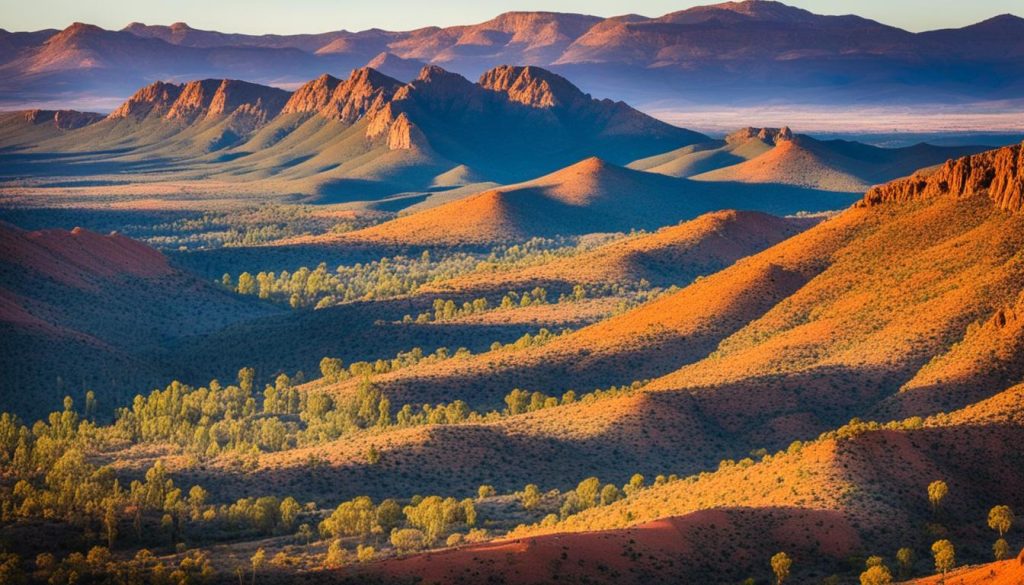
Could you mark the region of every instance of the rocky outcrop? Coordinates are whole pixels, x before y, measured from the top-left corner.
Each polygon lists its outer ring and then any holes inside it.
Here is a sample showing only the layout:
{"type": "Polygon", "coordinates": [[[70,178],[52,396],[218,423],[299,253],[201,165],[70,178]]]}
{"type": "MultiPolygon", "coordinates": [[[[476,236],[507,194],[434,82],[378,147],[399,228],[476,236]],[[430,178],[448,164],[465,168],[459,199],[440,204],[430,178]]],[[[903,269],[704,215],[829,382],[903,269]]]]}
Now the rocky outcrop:
{"type": "Polygon", "coordinates": [[[277,115],[282,109],[289,97],[289,93],[279,89],[236,80],[224,80],[208,79],[186,83],[178,98],[167,113],[166,118],[190,121],[220,117],[238,112],[240,116],[260,121],[264,121],[277,115]]]}
{"type": "Polygon", "coordinates": [[[500,66],[485,72],[477,83],[485,89],[505,93],[510,101],[537,108],[567,107],[582,100],[589,100],[586,95],[566,79],[558,75],[537,67],[500,66]]]}
{"type": "Polygon", "coordinates": [[[369,113],[380,110],[385,104],[391,100],[403,84],[369,67],[365,67],[353,71],[349,77],[337,86],[328,103],[320,112],[326,117],[348,123],[354,123],[369,113]]]}
{"type": "Polygon", "coordinates": [[[326,74],[304,84],[292,94],[282,110],[282,114],[319,112],[327,106],[335,90],[342,81],[330,75],[326,74]]]}
{"type": "Polygon", "coordinates": [[[44,110],[37,109],[25,111],[25,118],[29,123],[37,125],[42,124],[52,124],[57,128],[61,130],[71,130],[83,127],[103,119],[104,115],[90,112],[81,112],[74,110],[44,110]]]}
{"type": "Polygon", "coordinates": [[[894,181],[869,190],[859,205],[867,207],[890,202],[900,203],[947,195],[966,197],[985,192],[998,208],[1013,212],[1024,212],[1024,144],[1001,148],[949,161],[937,169],[917,173],[911,177],[894,181]]]}
{"type": "Polygon", "coordinates": [[[764,128],[746,127],[730,134],[725,139],[728,144],[737,144],[746,142],[752,139],[757,139],[767,144],[775,145],[779,143],[793,140],[793,134],[789,127],[775,128],[764,128]]]}
{"type": "Polygon", "coordinates": [[[329,75],[324,75],[300,87],[291,97],[283,108],[282,113],[304,113],[315,112],[329,119],[351,124],[361,119],[368,114],[382,109],[404,84],[369,67],[364,67],[353,71],[347,79],[339,80],[329,75]]]}
{"type": "Polygon", "coordinates": [[[156,116],[189,123],[233,114],[252,123],[262,123],[279,114],[291,95],[287,92],[276,88],[235,80],[206,79],[189,82],[183,85],[160,82],[156,82],[140,90],[110,114],[109,119],[133,118],[138,119],[156,116]]]}
{"type": "Polygon", "coordinates": [[[389,150],[408,150],[421,145],[427,141],[422,133],[415,125],[411,123],[408,117],[405,113],[401,113],[393,123],[389,126],[387,144],[389,150]]]}
{"type": "Polygon", "coordinates": [[[108,116],[110,119],[135,118],[143,118],[152,114],[165,115],[181,94],[183,86],[179,84],[175,84],[157,81],[139,90],[108,116]]]}

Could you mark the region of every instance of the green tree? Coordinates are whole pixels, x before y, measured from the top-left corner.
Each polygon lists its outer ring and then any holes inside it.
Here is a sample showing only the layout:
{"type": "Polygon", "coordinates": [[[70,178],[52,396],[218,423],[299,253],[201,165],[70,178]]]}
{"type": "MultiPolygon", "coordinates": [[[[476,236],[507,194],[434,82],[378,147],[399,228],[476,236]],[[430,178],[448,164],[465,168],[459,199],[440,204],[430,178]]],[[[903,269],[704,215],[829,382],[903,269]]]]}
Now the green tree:
{"type": "Polygon", "coordinates": [[[996,561],[1004,560],[1010,556],[1010,548],[1008,543],[1004,538],[1000,538],[993,544],[993,554],[996,561]]]}
{"type": "Polygon", "coordinates": [[[281,503],[279,507],[280,524],[283,531],[290,533],[298,516],[302,509],[300,504],[292,497],[288,495],[281,503]]]}
{"type": "Polygon", "coordinates": [[[426,539],[424,534],[421,530],[413,528],[405,528],[403,529],[396,529],[391,532],[390,539],[391,544],[400,552],[404,552],[420,550],[426,545],[426,539]]]}
{"type": "Polygon", "coordinates": [[[252,275],[248,272],[243,272],[239,277],[236,290],[239,294],[248,295],[253,295],[256,291],[256,281],[252,275]]]}
{"type": "Polygon", "coordinates": [[[928,498],[934,512],[941,506],[943,501],[948,494],[948,485],[943,480],[937,480],[930,483],[928,487],[928,498]]]}
{"type": "Polygon", "coordinates": [[[600,500],[601,505],[607,505],[615,502],[622,498],[623,496],[622,492],[613,484],[607,484],[601,489],[600,500]]]}
{"type": "Polygon", "coordinates": [[[590,477],[580,482],[575,490],[581,510],[587,509],[596,506],[598,502],[598,497],[600,486],[600,480],[596,477],[590,477]]]}
{"type": "Polygon", "coordinates": [[[998,505],[991,509],[988,516],[988,526],[994,530],[998,531],[1001,540],[1007,531],[1008,532],[1011,527],[1014,520],[1014,515],[1012,510],[1009,506],[1003,505],[998,505]]]}
{"type": "Polygon", "coordinates": [[[948,540],[943,539],[935,542],[931,548],[934,558],[936,571],[942,574],[944,578],[946,573],[955,567],[955,549],[952,543],[948,540]]]}
{"type": "Polygon", "coordinates": [[[325,565],[329,568],[337,568],[344,565],[346,556],[346,552],[339,539],[334,539],[329,544],[325,559],[325,565]]]}
{"type": "Polygon", "coordinates": [[[342,359],[336,358],[325,357],[321,360],[319,365],[322,376],[327,383],[335,383],[340,380],[344,372],[342,359]]]}
{"type": "Polygon", "coordinates": [[[114,497],[110,497],[105,502],[103,520],[104,535],[106,537],[108,549],[112,549],[118,533],[117,530],[119,519],[119,508],[117,499],[114,497]]]}
{"type": "Polygon", "coordinates": [[[861,585],[890,585],[893,581],[892,575],[887,567],[882,563],[877,565],[869,566],[860,576],[860,581],[861,585]]]}
{"type": "Polygon", "coordinates": [[[263,548],[259,548],[251,558],[252,574],[252,583],[255,584],[258,570],[263,566],[266,556],[265,552],[263,548]]]}
{"type": "Polygon", "coordinates": [[[900,580],[907,580],[910,576],[914,561],[914,555],[912,549],[905,547],[898,549],[896,556],[897,562],[899,569],[900,580]]]}
{"type": "Polygon", "coordinates": [[[253,368],[249,367],[240,369],[237,375],[237,379],[239,387],[246,395],[251,394],[253,388],[253,384],[255,372],[253,368]]]}
{"type": "Polygon", "coordinates": [[[360,562],[367,562],[373,559],[376,553],[375,549],[371,546],[367,546],[360,544],[357,547],[356,552],[357,560],[360,562]]]}
{"type": "Polygon", "coordinates": [[[632,476],[627,484],[622,488],[626,495],[631,495],[640,490],[644,487],[645,479],[643,475],[637,473],[632,476]]]}
{"type": "Polygon", "coordinates": [[[85,418],[95,422],[95,418],[97,410],[97,403],[95,393],[91,390],[87,390],[85,397],[85,418]]]}
{"type": "Polygon", "coordinates": [[[771,567],[776,578],[776,584],[781,585],[789,577],[792,564],[791,558],[784,552],[779,552],[772,557],[770,561],[771,567]]]}
{"type": "Polygon", "coordinates": [[[541,500],[541,494],[537,485],[533,484],[527,484],[520,496],[520,500],[524,509],[531,510],[537,507],[541,500]]]}

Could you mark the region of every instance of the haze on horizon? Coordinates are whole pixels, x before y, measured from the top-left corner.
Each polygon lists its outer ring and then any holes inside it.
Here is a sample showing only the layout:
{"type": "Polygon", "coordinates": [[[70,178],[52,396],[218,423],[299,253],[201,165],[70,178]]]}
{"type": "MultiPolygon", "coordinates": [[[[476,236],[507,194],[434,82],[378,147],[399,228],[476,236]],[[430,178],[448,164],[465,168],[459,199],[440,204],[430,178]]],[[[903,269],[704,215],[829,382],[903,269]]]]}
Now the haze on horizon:
{"type": "MultiPolygon", "coordinates": [[[[442,0],[427,10],[419,0],[384,0],[372,3],[336,2],[328,0],[228,0],[212,3],[201,0],[182,0],[173,3],[126,0],[109,0],[101,3],[81,2],[77,0],[40,0],[15,9],[9,0],[0,13],[0,27],[12,31],[37,30],[51,28],[62,29],[76,21],[94,24],[110,29],[120,29],[132,21],[158,25],[184,21],[195,28],[253,34],[287,34],[312,33],[343,29],[360,30],[371,28],[406,30],[429,26],[447,26],[484,21],[506,11],[551,11],[584,13],[607,17],[630,13],[656,16],[700,5],[713,4],[714,0],[635,0],[629,4],[614,0],[500,0],[488,2],[473,2],[469,0],[442,0]]],[[[1018,0],[979,0],[974,2],[921,0],[786,0],[787,4],[822,14],[855,14],[915,32],[965,26],[1005,13],[1024,16],[1024,5],[1018,0]]]]}

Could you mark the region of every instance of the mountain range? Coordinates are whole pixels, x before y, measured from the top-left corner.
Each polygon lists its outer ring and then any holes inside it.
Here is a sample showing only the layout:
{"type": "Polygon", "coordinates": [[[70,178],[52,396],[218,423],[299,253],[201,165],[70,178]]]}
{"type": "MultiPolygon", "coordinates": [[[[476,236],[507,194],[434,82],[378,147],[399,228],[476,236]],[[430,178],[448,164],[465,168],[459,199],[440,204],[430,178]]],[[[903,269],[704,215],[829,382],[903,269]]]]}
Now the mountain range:
{"type": "Polygon", "coordinates": [[[410,244],[483,244],[521,238],[657,227],[718,209],[739,208],[783,214],[834,209],[848,205],[871,186],[982,148],[917,146],[893,149],[840,140],[820,140],[782,128],[744,128],[719,140],[657,120],[622,102],[594,98],[557,73],[533,66],[500,66],[484,72],[476,83],[435,65],[425,65],[411,82],[402,82],[370,67],[355,68],[344,80],[325,73],[291,91],[234,79],[208,79],[177,83],[158,81],[141,88],[106,116],[70,111],[32,110],[0,116],[0,159],[5,163],[0,177],[5,193],[33,206],[48,197],[102,200],[116,190],[130,207],[132,200],[174,206],[183,189],[197,197],[336,205],[363,213],[423,212],[356,235],[364,241],[410,244]]]}
{"type": "Polygon", "coordinates": [[[548,12],[511,12],[479,24],[398,32],[377,29],[296,35],[248,35],[196,30],[181,22],[166,26],[133,23],[116,32],[77,22],[65,29],[28,32],[0,31],[0,74],[5,78],[0,104],[62,104],[107,110],[140,86],[156,80],[175,81],[199,78],[241,78],[290,88],[325,71],[340,72],[370,64],[406,82],[421,64],[434,64],[473,78],[498,65],[513,63],[546,67],[576,80],[585,91],[641,105],[705,105],[778,103],[783,91],[787,103],[956,103],[1019,97],[1024,73],[1024,19],[1007,14],[962,28],[913,33],[856,16],[823,16],[768,0],[747,0],[692,8],[654,18],[631,14],[608,18],[548,12]]]}

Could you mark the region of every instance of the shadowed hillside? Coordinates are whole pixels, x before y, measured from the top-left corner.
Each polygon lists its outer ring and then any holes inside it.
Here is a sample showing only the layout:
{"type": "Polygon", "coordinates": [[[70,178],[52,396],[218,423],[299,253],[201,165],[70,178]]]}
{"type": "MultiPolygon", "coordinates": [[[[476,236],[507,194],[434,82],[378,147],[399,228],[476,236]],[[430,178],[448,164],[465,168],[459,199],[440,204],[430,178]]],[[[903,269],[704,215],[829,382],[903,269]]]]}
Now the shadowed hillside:
{"type": "Polygon", "coordinates": [[[169,265],[158,251],[119,235],[106,236],[84,230],[27,232],[0,222],[0,276],[4,285],[0,289],[0,322],[3,332],[4,391],[10,398],[7,407],[28,415],[39,415],[54,407],[62,396],[93,389],[109,409],[132,392],[169,374],[161,364],[157,354],[163,343],[189,335],[207,334],[231,323],[277,312],[273,307],[237,298],[169,265]]]}

